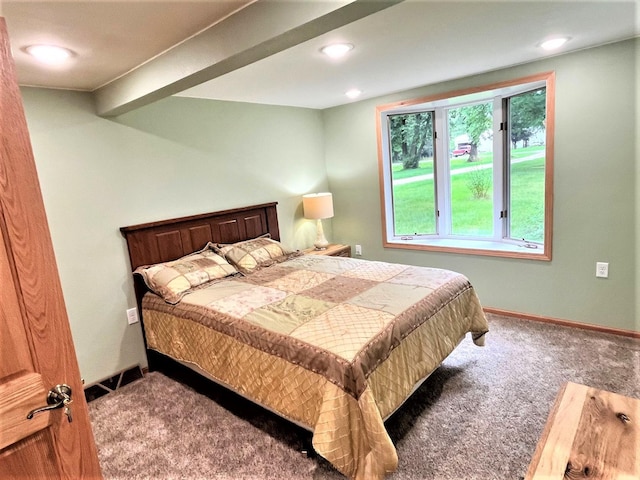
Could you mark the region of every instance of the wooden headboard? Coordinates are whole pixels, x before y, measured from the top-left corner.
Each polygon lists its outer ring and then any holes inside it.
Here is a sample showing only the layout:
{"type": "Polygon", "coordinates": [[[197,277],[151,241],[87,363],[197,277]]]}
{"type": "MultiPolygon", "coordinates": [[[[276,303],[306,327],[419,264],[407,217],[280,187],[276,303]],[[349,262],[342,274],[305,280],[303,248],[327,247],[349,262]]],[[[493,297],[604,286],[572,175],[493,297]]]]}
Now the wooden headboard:
{"type": "MultiPolygon", "coordinates": [[[[257,237],[269,233],[274,240],[280,240],[276,206],[277,202],[270,203],[153,222],[119,228],[127,243],[132,271],[141,266],[174,260],[204,247],[208,242],[219,243],[232,243],[257,237]]],[[[148,289],[141,275],[134,275],[134,285],[136,300],[144,332],[144,320],[141,307],[142,298],[148,289]]],[[[150,369],[152,360],[148,353],[150,369]]],[[[146,334],[144,340],[146,348],[146,334]]]]}
{"type": "MultiPolygon", "coordinates": [[[[119,228],[127,243],[132,271],[141,266],[174,260],[203,248],[208,242],[219,243],[232,243],[257,237],[269,233],[274,240],[280,240],[276,206],[276,202],[153,222],[119,228]]],[[[134,287],[136,299],[140,315],[142,298],[148,289],[141,276],[134,274],[134,287]]],[[[141,317],[143,325],[145,320],[141,317]]]]}
{"type": "Polygon", "coordinates": [[[153,222],[119,228],[126,239],[132,271],[139,266],[174,260],[204,247],[208,242],[221,243],[232,243],[253,238],[269,233],[274,240],[280,240],[276,206],[277,202],[270,203],[153,222]]]}

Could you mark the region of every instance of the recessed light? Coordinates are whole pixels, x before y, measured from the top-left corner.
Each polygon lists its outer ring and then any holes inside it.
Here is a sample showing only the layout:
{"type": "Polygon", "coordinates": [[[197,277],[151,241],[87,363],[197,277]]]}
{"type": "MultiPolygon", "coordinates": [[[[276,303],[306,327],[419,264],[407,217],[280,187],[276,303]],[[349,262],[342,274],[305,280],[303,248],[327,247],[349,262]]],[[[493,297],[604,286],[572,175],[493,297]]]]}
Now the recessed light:
{"type": "Polygon", "coordinates": [[[355,47],[351,44],[347,43],[338,43],[334,44],[328,45],[321,48],[321,52],[330,57],[331,58],[340,58],[347,54],[347,53],[355,47]]]}
{"type": "Polygon", "coordinates": [[[362,94],[362,91],[356,88],[352,88],[354,89],[351,89],[346,92],[345,93],[346,96],[352,99],[354,99],[358,97],[362,94]]]}
{"type": "Polygon", "coordinates": [[[566,43],[569,39],[569,37],[556,37],[547,40],[540,43],[540,47],[546,50],[554,50],[560,47],[566,43]]]}
{"type": "Polygon", "coordinates": [[[25,51],[39,61],[51,65],[60,64],[62,63],[74,55],[74,52],[66,48],[53,45],[37,44],[39,45],[31,45],[24,48],[25,51]]]}

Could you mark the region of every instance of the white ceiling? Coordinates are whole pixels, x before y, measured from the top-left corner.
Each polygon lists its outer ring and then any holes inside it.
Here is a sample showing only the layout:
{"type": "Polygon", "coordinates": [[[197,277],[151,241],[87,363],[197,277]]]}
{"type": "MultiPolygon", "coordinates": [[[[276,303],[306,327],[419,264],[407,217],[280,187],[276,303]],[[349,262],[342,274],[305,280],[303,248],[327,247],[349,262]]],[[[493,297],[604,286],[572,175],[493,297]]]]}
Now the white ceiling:
{"type": "Polygon", "coordinates": [[[77,90],[92,91],[115,79],[243,7],[253,0],[221,1],[159,1],[137,0],[131,1],[71,0],[56,1],[10,0],[0,0],[1,12],[6,20],[20,84],[77,90]],[[69,48],[77,54],[70,63],[56,69],[44,68],[22,50],[27,45],[49,43],[69,48]]]}
{"type": "Polygon", "coordinates": [[[116,1],[52,1],[2,0],[0,12],[7,22],[20,84],[100,92],[132,77],[154,62],[165,60],[159,67],[171,72],[171,78],[149,88],[161,93],[127,92],[130,108],[172,94],[203,98],[316,108],[320,109],[351,102],[343,93],[355,86],[363,91],[362,99],[532,61],[551,54],[537,47],[540,41],[553,35],[569,35],[571,39],[557,54],[640,36],[640,4],[636,1],[518,1],[453,1],[407,0],[372,13],[359,13],[354,21],[332,28],[331,22],[323,20],[323,28],[302,19],[296,29],[290,27],[295,10],[308,10],[307,17],[324,19],[332,9],[336,16],[347,15],[340,7],[353,2],[345,1],[289,0],[284,10],[278,10],[279,17],[261,17],[259,8],[282,4],[282,0],[116,1]],[[202,51],[190,53],[192,45],[187,39],[202,37],[205,28],[220,29],[208,63],[221,63],[220,46],[230,50],[248,35],[263,36],[261,54],[245,56],[241,61],[227,52],[225,68],[197,76],[193,73],[202,71],[202,51]],[[25,45],[52,42],[73,49],[77,54],[65,68],[49,70],[38,65],[21,50],[25,45]],[[346,41],[356,46],[344,60],[332,61],[320,54],[319,47],[336,41],[346,41]],[[289,26],[282,28],[279,45],[267,42],[267,30],[281,21],[289,26]],[[254,13],[254,20],[244,28],[219,28],[248,13],[254,13]],[[190,70],[194,58],[199,61],[198,67],[190,70]],[[181,83],[178,77],[190,80],[181,83]]]}

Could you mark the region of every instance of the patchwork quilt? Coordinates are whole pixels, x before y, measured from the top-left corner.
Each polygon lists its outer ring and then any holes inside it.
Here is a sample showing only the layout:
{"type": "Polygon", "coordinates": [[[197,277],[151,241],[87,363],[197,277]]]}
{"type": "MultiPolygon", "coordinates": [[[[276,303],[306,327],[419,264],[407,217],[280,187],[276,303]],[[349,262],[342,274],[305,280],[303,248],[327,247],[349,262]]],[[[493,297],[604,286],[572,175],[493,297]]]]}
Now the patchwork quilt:
{"type": "Polygon", "coordinates": [[[245,276],[236,276],[209,284],[188,294],[176,305],[171,305],[155,294],[147,293],[143,300],[143,319],[148,346],[178,360],[193,364],[219,382],[244,396],[313,431],[313,447],[347,477],[358,479],[382,478],[396,468],[398,460],[395,448],[385,429],[384,420],[402,404],[420,382],[429,375],[469,331],[475,344],[482,345],[488,326],[479,301],[467,277],[452,271],[340,257],[308,255],[296,257],[245,276]]]}

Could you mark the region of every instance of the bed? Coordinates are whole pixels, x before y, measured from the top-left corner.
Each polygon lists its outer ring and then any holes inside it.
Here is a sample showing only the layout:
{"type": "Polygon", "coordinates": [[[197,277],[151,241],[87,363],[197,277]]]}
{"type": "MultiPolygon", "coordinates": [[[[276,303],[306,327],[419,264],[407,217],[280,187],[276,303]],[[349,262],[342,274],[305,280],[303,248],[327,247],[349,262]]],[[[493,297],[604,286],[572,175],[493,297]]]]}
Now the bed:
{"type": "Polygon", "coordinates": [[[313,432],[313,448],[346,476],[353,479],[378,479],[397,468],[397,452],[383,424],[469,333],[476,345],[483,345],[488,326],[473,287],[462,274],[445,270],[340,257],[306,255],[286,248],[280,241],[276,203],[259,205],[120,228],[127,242],[151,369],[157,368],[150,360],[159,356],[186,365],[195,371],[313,432]]]}

